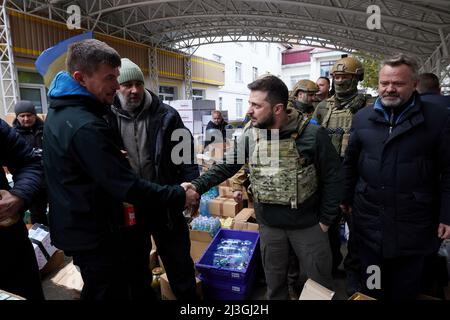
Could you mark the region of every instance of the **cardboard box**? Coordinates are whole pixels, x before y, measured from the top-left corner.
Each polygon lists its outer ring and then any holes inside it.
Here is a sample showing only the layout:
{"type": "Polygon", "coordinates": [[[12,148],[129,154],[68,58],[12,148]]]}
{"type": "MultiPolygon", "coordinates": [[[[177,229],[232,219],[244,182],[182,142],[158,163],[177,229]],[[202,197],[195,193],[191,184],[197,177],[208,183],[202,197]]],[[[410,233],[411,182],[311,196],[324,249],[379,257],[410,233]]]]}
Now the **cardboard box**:
{"type": "Polygon", "coordinates": [[[32,244],[37,262],[39,270],[42,270],[43,268],[46,264],[48,260],[47,259],[42,250],[37,244],[33,243],[32,244]]]}
{"type": "Polygon", "coordinates": [[[204,154],[212,158],[217,161],[219,161],[223,160],[225,150],[224,145],[224,143],[210,143],[204,150],[204,154]]]}
{"type": "Polygon", "coordinates": [[[221,228],[226,229],[233,229],[234,223],[234,218],[228,217],[226,218],[220,218],[221,226],[221,228]]]}
{"type": "MultiPolygon", "coordinates": [[[[166,272],[164,266],[163,262],[160,256],[159,255],[157,259],[159,267],[161,268],[163,273],[164,273],[166,272]]],[[[153,270],[152,268],[151,272],[153,270]]]]}
{"type": "Polygon", "coordinates": [[[28,231],[28,235],[32,243],[38,245],[48,261],[52,255],[57,251],[57,248],[52,245],[51,242],[49,229],[46,226],[36,223],[28,231]]]}
{"type": "Polygon", "coordinates": [[[358,292],[354,293],[351,297],[350,296],[348,300],[377,300],[373,298],[364,294],[360,293],[361,292],[358,292]]]}
{"type": "Polygon", "coordinates": [[[196,157],[196,162],[198,165],[207,169],[211,166],[216,162],[215,159],[207,155],[203,154],[197,154],[196,157]]]}
{"type": "MultiPolygon", "coordinates": [[[[177,300],[175,296],[170,287],[170,284],[168,280],[166,272],[160,276],[161,300],[177,300]]],[[[196,279],[196,291],[198,296],[202,299],[202,292],[201,281],[197,276],[196,279]]]]}
{"type": "Polygon", "coordinates": [[[150,271],[154,269],[154,268],[158,266],[158,258],[159,258],[156,250],[152,249],[150,252],[149,265],[149,269],[150,271]]]}
{"type": "Polygon", "coordinates": [[[155,242],[153,236],[149,236],[151,237],[151,243],[152,247],[151,250],[157,250],[157,247],[155,242]]]}
{"type": "Polygon", "coordinates": [[[0,301],[2,301],[9,300],[7,301],[16,300],[26,300],[26,299],[22,297],[6,291],[0,289],[0,301]]]}
{"type": "Polygon", "coordinates": [[[254,209],[248,208],[244,208],[235,216],[233,229],[236,230],[241,230],[258,231],[259,229],[259,225],[257,224],[255,219],[253,218],[254,214],[254,209]]]}
{"type": "Polygon", "coordinates": [[[211,236],[208,232],[204,231],[196,230],[190,230],[191,252],[191,256],[195,264],[198,261],[206,250],[209,244],[212,240],[211,236]]]}
{"type": "Polygon", "coordinates": [[[226,180],[219,184],[219,188],[221,186],[227,187],[231,187],[231,185],[229,181],[229,179],[226,180]]]}
{"type": "Polygon", "coordinates": [[[44,276],[56,270],[62,266],[64,262],[64,257],[65,259],[64,252],[61,250],[57,250],[51,257],[45,265],[40,272],[41,276],[44,276]]]}
{"type": "Polygon", "coordinates": [[[334,295],[336,293],[326,288],[314,281],[310,279],[308,279],[305,284],[301,293],[299,300],[332,300],[332,299],[334,295]]]}
{"type": "Polygon", "coordinates": [[[233,193],[232,188],[227,186],[223,186],[219,185],[219,197],[230,198],[232,199],[233,197],[233,193]]]}
{"type": "Polygon", "coordinates": [[[243,202],[237,203],[232,199],[219,197],[214,199],[213,199],[208,202],[208,206],[209,212],[213,215],[221,217],[223,216],[226,217],[235,217],[236,214],[241,210],[243,206],[243,202]]]}
{"type": "Polygon", "coordinates": [[[63,286],[67,288],[67,289],[71,289],[77,291],[78,293],[82,290],[84,283],[82,279],[81,275],[76,266],[71,261],[50,280],[54,283],[59,286],[63,286]]]}

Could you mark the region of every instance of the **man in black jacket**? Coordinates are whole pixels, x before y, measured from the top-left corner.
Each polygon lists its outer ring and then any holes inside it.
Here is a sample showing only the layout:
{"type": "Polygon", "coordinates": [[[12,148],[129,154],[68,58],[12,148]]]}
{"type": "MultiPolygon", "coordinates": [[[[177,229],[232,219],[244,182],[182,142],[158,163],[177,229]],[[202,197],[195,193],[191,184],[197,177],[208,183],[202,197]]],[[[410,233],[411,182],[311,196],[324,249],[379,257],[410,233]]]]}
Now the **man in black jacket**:
{"type": "MultiPolygon", "coordinates": [[[[158,184],[180,184],[185,181],[191,181],[199,176],[198,166],[194,164],[193,139],[190,132],[184,125],[179,114],[176,110],[160,101],[156,95],[144,88],[144,76],[139,66],[127,58],[123,58],[118,79],[120,86],[112,108],[110,123],[116,130],[121,139],[132,168],[139,177],[158,184]],[[172,141],[173,134],[180,134],[188,142],[187,146],[191,151],[187,162],[177,162],[173,157],[172,152],[179,141],[172,141]]],[[[178,300],[184,301],[196,299],[196,288],[194,264],[190,254],[190,243],[188,226],[181,212],[173,212],[168,208],[162,206],[151,210],[159,211],[164,214],[146,221],[154,238],[157,248],[158,254],[161,258],[170,283],[171,288],[178,300]]],[[[146,217],[144,207],[142,217],[146,217]]],[[[136,208],[139,214],[140,208],[136,208]]]]}
{"type": "Polygon", "coordinates": [[[148,267],[149,253],[146,249],[150,240],[141,223],[135,218],[131,208],[123,202],[147,208],[146,214],[156,217],[164,213],[152,211],[153,206],[164,206],[180,213],[187,205],[198,205],[198,195],[185,190],[180,186],[161,186],[136,177],[116,141],[114,133],[104,118],[110,108],[119,85],[117,79],[121,62],[117,52],[101,41],[90,39],[70,45],[67,55],[67,72],[63,71],[56,75],[49,89],[50,105],[44,128],[44,165],[50,200],[49,220],[54,245],[73,257],[74,263],[80,267],[84,285],[81,295],[83,299],[99,300],[110,299],[138,299],[147,300],[152,297],[148,267]]]}
{"type": "Polygon", "coordinates": [[[226,135],[226,127],[228,124],[223,118],[222,114],[219,110],[215,110],[211,112],[212,119],[209,121],[205,130],[205,137],[204,148],[206,148],[209,144],[214,143],[219,143],[215,140],[219,137],[223,139],[219,141],[225,143],[226,135]]]}
{"type": "Polygon", "coordinates": [[[341,185],[342,181],[340,160],[325,130],[305,119],[303,115],[293,108],[287,108],[288,98],[288,89],[280,79],[274,76],[265,76],[249,84],[250,93],[248,114],[251,120],[244,130],[233,156],[227,155],[226,160],[232,159],[232,163],[217,164],[201,176],[192,181],[192,185],[199,193],[203,193],[235,174],[243,165],[242,160],[249,164],[253,197],[256,216],[260,229],[260,242],[261,254],[267,285],[267,299],[289,299],[287,281],[289,246],[291,244],[306,276],[326,287],[332,288],[331,265],[331,254],[327,232],[329,227],[337,217],[339,204],[341,200],[341,185]],[[276,149],[278,144],[279,154],[267,158],[268,151],[276,149]],[[242,144],[247,139],[249,144],[242,144]]]}
{"type": "Polygon", "coordinates": [[[32,149],[7,123],[0,119],[0,162],[1,166],[6,166],[13,175],[14,187],[10,187],[2,167],[0,174],[0,255],[1,259],[0,266],[0,288],[30,300],[40,300],[44,299],[38,267],[32,245],[28,237],[28,232],[23,221],[23,210],[30,203],[33,196],[38,190],[41,184],[43,172],[40,163],[40,157],[35,154],[32,149]]]}
{"type": "MultiPolygon", "coordinates": [[[[34,150],[36,154],[41,155],[42,151],[43,132],[44,122],[37,116],[34,104],[31,101],[24,100],[16,102],[15,109],[16,118],[13,122],[13,126],[18,133],[23,137],[34,150]]],[[[38,223],[48,226],[47,211],[47,194],[44,180],[42,184],[29,207],[29,210],[31,214],[31,224],[38,223]]]]}
{"type": "Polygon", "coordinates": [[[373,106],[366,107],[357,113],[353,119],[349,144],[344,158],[345,186],[345,201],[340,208],[353,215],[355,232],[358,240],[363,276],[370,281],[364,281],[368,294],[383,299],[415,299],[420,291],[421,278],[426,257],[436,252],[439,246],[439,240],[450,238],[450,140],[450,122],[449,113],[445,106],[433,105],[422,101],[415,89],[417,82],[417,62],[412,58],[405,55],[399,55],[383,62],[379,74],[379,96],[373,106]]]}
{"type": "Polygon", "coordinates": [[[428,102],[432,104],[438,104],[443,105],[450,109],[450,95],[445,96],[441,94],[441,90],[440,86],[439,79],[435,74],[431,73],[423,73],[419,75],[418,83],[416,89],[419,94],[422,101],[428,102]]]}

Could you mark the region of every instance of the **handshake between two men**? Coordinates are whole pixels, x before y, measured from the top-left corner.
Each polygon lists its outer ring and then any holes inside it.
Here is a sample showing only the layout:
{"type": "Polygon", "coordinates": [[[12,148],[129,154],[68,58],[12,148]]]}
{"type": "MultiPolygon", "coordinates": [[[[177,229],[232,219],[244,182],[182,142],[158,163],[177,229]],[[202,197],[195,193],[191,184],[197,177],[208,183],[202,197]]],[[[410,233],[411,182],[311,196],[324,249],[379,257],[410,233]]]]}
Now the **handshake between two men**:
{"type": "Polygon", "coordinates": [[[197,211],[199,206],[199,202],[200,196],[197,192],[195,187],[192,183],[185,182],[180,185],[182,186],[185,191],[186,196],[185,205],[185,209],[187,209],[192,213],[190,214],[195,214],[197,211]]]}

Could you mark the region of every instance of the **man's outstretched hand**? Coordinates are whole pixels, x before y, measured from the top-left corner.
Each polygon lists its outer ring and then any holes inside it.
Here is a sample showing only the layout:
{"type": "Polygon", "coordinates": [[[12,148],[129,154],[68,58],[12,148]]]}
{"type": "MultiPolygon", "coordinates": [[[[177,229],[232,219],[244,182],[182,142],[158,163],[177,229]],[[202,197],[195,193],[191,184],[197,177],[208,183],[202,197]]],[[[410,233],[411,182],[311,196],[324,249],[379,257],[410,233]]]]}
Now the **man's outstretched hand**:
{"type": "Polygon", "coordinates": [[[200,197],[196,190],[196,188],[190,183],[185,182],[180,185],[184,188],[186,195],[185,208],[194,208],[198,207],[199,203],[199,199],[200,197]]]}

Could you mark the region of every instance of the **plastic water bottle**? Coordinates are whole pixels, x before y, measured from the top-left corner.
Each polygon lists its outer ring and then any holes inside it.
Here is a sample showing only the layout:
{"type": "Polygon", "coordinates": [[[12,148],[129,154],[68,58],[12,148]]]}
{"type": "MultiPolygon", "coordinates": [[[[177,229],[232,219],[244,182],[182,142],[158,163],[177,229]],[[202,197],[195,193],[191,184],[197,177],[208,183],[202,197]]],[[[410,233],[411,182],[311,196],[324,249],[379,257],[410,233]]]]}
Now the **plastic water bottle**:
{"type": "Polygon", "coordinates": [[[209,199],[205,197],[202,196],[200,202],[200,215],[202,216],[209,217],[210,215],[210,213],[208,207],[208,203],[209,199]]]}

